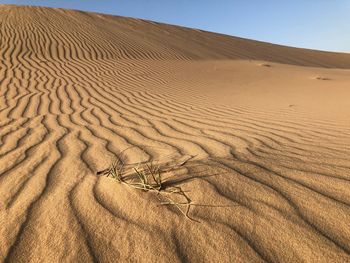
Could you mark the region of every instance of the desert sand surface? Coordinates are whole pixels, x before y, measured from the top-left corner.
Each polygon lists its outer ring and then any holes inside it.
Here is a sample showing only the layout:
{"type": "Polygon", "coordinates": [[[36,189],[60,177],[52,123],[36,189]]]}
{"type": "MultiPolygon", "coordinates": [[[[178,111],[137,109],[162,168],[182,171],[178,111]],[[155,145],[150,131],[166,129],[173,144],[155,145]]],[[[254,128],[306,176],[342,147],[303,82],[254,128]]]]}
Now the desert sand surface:
{"type": "Polygon", "coordinates": [[[332,53],[287,47],[136,19],[58,9],[0,5],[0,261],[7,262],[350,262],[350,54],[332,53]],[[123,156],[126,167],[153,160],[174,166],[165,174],[168,186],[181,188],[191,200],[191,205],[180,206],[184,210],[189,209],[188,219],[173,205],[160,205],[157,194],[130,188],[97,172],[106,170],[125,148],[123,156]]]}

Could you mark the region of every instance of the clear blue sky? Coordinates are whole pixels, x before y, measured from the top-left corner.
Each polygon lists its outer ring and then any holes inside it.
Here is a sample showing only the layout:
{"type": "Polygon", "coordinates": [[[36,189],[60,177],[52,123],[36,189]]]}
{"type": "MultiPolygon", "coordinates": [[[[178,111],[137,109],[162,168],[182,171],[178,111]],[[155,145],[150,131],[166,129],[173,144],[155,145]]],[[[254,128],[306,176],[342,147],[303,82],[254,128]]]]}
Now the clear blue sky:
{"type": "Polygon", "coordinates": [[[48,6],[91,11],[148,19],[150,20],[196,28],[264,41],[292,46],[335,51],[350,52],[350,0],[215,0],[97,0],[18,0],[6,1],[0,0],[0,3],[48,6]]]}

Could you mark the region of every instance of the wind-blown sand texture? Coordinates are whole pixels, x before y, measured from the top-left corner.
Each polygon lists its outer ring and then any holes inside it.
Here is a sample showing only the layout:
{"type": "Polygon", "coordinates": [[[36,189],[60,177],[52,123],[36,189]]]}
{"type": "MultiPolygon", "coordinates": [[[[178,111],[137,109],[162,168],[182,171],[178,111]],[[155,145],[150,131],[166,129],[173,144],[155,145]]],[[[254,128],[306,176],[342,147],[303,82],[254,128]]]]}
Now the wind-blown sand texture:
{"type": "Polygon", "coordinates": [[[190,29],[135,19],[57,9],[0,5],[0,261],[11,262],[268,262],[350,262],[350,55],[291,48],[190,29]],[[186,190],[193,203],[204,205],[190,207],[189,215],[199,223],[187,219],[173,206],[160,206],[155,195],[126,187],[96,173],[109,167],[117,153],[132,146],[124,155],[128,164],[155,159],[176,163],[184,158],[193,157],[186,164],[178,167],[169,176],[172,184],[186,190]]]}

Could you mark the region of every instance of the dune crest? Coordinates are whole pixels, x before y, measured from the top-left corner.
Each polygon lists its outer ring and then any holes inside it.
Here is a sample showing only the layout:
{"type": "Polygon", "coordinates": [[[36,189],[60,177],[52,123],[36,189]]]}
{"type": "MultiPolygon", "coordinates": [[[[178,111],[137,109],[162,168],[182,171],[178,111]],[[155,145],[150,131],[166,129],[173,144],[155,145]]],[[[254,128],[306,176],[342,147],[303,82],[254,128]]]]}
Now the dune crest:
{"type": "Polygon", "coordinates": [[[350,102],[350,55],[292,48],[141,20],[68,10],[0,5],[0,261],[11,262],[109,262],[113,261],[180,262],[350,262],[350,194],[349,190],[350,152],[350,102]],[[167,175],[173,179],[172,184],[188,192],[192,202],[203,205],[190,207],[190,214],[198,223],[186,219],[174,207],[160,206],[156,196],[122,186],[111,179],[96,174],[108,168],[118,153],[126,149],[125,160],[129,165],[154,160],[172,161],[191,156],[190,160],[167,175]]]}

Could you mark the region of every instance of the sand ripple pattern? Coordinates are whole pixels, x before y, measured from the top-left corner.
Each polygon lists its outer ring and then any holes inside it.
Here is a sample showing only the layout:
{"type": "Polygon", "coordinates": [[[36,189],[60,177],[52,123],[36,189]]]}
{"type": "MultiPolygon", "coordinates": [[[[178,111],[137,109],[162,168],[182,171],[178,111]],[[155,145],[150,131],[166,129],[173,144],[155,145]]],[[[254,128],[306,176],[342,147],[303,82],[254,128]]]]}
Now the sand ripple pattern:
{"type": "MultiPolygon", "coordinates": [[[[11,262],[104,262],[145,260],[151,262],[213,262],[213,258],[221,262],[350,262],[350,125],[346,122],[310,118],[307,114],[291,109],[270,110],[250,107],[214,105],[208,102],[209,98],[190,89],[193,83],[184,83],[176,73],[192,65],[191,59],[199,59],[199,54],[205,54],[210,59],[232,58],[234,52],[228,48],[220,53],[206,53],[212,42],[190,52],[165,38],[160,39],[158,45],[153,45],[159,30],[170,37],[182,38],[182,31],[190,30],[138,20],[91,14],[75,11],[20,8],[1,6],[0,95],[0,261],[11,262]],[[96,172],[107,168],[117,153],[132,146],[126,154],[127,163],[192,155],[194,160],[178,170],[176,184],[190,191],[194,202],[213,206],[193,207],[190,214],[201,223],[194,223],[185,219],[173,208],[159,207],[155,197],[118,186],[109,179],[96,176],[96,172]],[[144,40],[141,28],[146,28],[150,37],[144,40]],[[186,96],[179,97],[179,91],[186,96]]],[[[328,66],[347,66],[350,60],[331,57],[328,66]]],[[[209,33],[193,31],[193,35],[201,33],[204,39],[209,33]]],[[[305,58],[304,64],[310,64],[311,55],[305,58]]],[[[319,65],[325,64],[326,60],[320,56],[319,65]]],[[[236,51],[242,56],[250,57],[243,52],[236,51]]],[[[215,36],[224,39],[229,37],[215,36]]]]}

